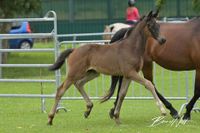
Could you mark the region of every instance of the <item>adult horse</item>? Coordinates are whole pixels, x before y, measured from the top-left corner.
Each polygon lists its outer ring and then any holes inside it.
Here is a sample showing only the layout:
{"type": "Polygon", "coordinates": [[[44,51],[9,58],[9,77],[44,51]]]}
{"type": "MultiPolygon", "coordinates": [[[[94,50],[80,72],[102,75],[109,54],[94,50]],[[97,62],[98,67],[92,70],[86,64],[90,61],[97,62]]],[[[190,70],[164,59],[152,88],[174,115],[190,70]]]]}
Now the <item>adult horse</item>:
{"type": "MultiPolygon", "coordinates": [[[[144,77],[153,82],[153,76],[152,61],[154,61],[161,66],[167,69],[176,71],[191,70],[196,70],[195,80],[194,95],[186,107],[186,112],[183,117],[184,120],[188,120],[192,118],[190,114],[193,107],[196,102],[200,96],[200,40],[200,17],[196,17],[185,23],[160,23],[160,33],[166,37],[167,41],[164,45],[157,45],[157,43],[154,39],[150,38],[147,42],[144,61],[144,66],[142,70],[144,77]]],[[[166,107],[170,110],[170,114],[175,118],[179,117],[177,111],[173,107],[170,102],[169,102],[156,90],[157,94],[166,107]]],[[[122,77],[118,77],[114,76],[116,77],[112,77],[112,82],[109,93],[103,98],[103,102],[104,101],[108,100],[113,94],[118,80],[120,79],[119,89],[120,89],[120,85],[122,81],[122,77]]],[[[123,29],[117,32],[112,38],[111,42],[114,42],[122,38],[129,29],[123,29]]],[[[110,117],[113,118],[113,110],[115,107],[110,111],[110,117]]],[[[118,100],[118,95],[117,98],[118,100]]]]}
{"type": "Polygon", "coordinates": [[[122,103],[127,91],[128,86],[130,82],[128,81],[133,80],[143,85],[150,90],[155,100],[158,107],[163,115],[167,114],[166,113],[160,100],[156,94],[153,84],[139,75],[138,73],[141,69],[143,64],[143,59],[142,57],[144,53],[146,41],[149,36],[151,36],[162,44],[165,42],[165,39],[160,37],[159,32],[159,26],[156,22],[155,18],[157,17],[157,14],[152,14],[152,10],[147,16],[140,20],[134,29],[132,28],[129,35],[126,39],[109,45],[85,45],[75,49],[68,49],[61,53],[57,61],[48,69],[53,70],[59,69],[63,64],[68,57],[68,73],[66,79],[57,90],[54,104],[48,116],[48,124],[52,126],[53,119],[56,112],[56,109],[59,101],[67,89],[73,84],[74,84],[79,91],[83,97],[87,104],[87,109],[84,114],[87,119],[91,111],[93,104],[84,90],[83,86],[87,82],[97,77],[100,73],[112,75],[120,75],[125,77],[125,80],[122,85],[122,89],[120,89],[119,96],[114,113],[116,123],[120,123],[119,116],[122,103]]]}

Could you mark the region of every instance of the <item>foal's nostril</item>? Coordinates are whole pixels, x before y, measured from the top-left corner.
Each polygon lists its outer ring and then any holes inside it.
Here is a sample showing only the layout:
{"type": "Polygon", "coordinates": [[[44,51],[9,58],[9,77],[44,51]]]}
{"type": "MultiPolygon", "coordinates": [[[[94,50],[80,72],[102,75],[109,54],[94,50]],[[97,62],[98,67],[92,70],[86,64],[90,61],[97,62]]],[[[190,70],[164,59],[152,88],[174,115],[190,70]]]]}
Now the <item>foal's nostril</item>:
{"type": "Polygon", "coordinates": [[[162,38],[161,40],[161,44],[164,44],[166,41],[166,39],[162,38]]]}
{"type": "Polygon", "coordinates": [[[164,38],[159,38],[158,41],[160,44],[164,44],[166,41],[166,39],[164,38]]]}

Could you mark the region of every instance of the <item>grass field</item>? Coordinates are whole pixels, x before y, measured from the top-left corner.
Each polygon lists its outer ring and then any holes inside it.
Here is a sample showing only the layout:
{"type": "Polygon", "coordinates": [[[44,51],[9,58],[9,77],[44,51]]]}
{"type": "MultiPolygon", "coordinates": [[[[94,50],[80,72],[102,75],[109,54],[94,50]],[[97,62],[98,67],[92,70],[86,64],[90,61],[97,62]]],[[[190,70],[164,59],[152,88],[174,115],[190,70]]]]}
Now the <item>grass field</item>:
{"type": "MultiPolygon", "coordinates": [[[[94,107],[93,111],[88,119],[83,118],[83,113],[85,109],[85,102],[82,100],[66,100],[62,101],[62,105],[68,109],[68,112],[60,111],[54,120],[54,125],[50,127],[46,125],[47,121],[47,113],[41,113],[41,99],[19,98],[0,98],[0,133],[44,133],[72,133],[96,133],[100,132],[104,133],[116,133],[120,132],[127,133],[174,133],[172,132],[179,133],[198,133],[200,129],[199,123],[200,119],[200,114],[192,112],[192,120],[184,124],[180,124],[179,121],[173,121],[169,114],[155,126],[151,127],[149,126],[153,123],[152,119],[159,116],[160,114],[153,100],[125,100],[121,112],[121,118],[122,124],[118,127],[114,121],[110,119],[108,114],[109,110],[113,105],[113,100],[100,105],[98,100],[94,100],[94,107]]],[[[156,65],[156,85],[165,96],[185,96],[185,89],[187,86],[186,79],[187,77],[185,72],[177,74],[176,72],[162,71],[160,67],[156,65]]],[[[3,68],[3,78],[32,78],[36,79],[40,78],[45,79],[50,79],[54,78],[53,73],[49,72],[45,69],[17,68],[3,68]]],[[[46,64],[54,62],[53,54],[45,53],[10,53],[9,56],[8,63],[20,63],[18,64],[27,63],[44,63],[46,64]]],[[[41,83],[0,83],[0,94],[8,94],[12,93],[17,94],[40,94],[41,90],[41,83]]],[[[86,86],[86,89],[91,96],[102,96],[109,86],[109,77],[101,76],[86,86]]],[[[128,91],[128,96],[151,96],[151,94],[145,89],[137,84],[133,84],[128,91]]],[[[52,83],[44,83],[42,86],[45,94],[52,94],[55,90],[55,85],[52,83]]],[[[189,86],[189,96],[191,96],[193,91],[193,72],[188,72],[189,86]]],[[[179,109],[182,104],[185,103],[185,100],[170,100],[176,109],[179,109]]],[[[80,96],[72,86],[65,96],[80,96]]],[[[53,103],[53,99],[46,99],[46,104],[47,112],[49,111],[53,103]]],[[[33,47],[53,47],[52,44],[44,44],[38,43],[33,47]]],[[[63,66],[62,71],[63,75],[62,78],[64,78],[65,70],[63,66]]]]}

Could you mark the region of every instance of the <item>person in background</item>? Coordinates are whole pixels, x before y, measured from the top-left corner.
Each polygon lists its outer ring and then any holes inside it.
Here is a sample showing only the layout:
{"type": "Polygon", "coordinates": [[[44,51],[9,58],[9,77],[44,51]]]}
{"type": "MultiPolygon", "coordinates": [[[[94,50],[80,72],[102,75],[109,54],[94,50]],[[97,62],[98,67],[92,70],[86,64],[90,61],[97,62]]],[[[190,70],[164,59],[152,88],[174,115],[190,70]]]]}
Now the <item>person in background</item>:
{"type": "Polygon", "coordinates": [[[140,19],[139,11],[138,11],[137,7],[135,7],[136,0],[128,0],[128,8],[126,10],[126,24],[133,25],[140,19]]]}

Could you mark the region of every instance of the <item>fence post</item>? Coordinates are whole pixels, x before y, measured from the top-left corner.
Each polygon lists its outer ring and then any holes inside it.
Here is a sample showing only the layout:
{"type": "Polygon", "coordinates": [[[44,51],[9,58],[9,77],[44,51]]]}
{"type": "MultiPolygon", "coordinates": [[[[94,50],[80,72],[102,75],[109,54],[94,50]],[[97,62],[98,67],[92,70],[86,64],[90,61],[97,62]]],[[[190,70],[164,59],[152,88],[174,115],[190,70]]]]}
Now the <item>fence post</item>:
{"type": "Polygon", "coordinates": [[[69,6],[68,5],[69,8],[69,20],[70,22],[74,22],[74,1],[73,0],[69,0],[69,4],[68,2],[69,6]]]}
{"type": "MultiPolygon", "coordinates": [[[[2,53],[0,51],[0,64],[2,64],[2,53]]],[[[0,80],[2,77],[2,67],[0,67],[0,80]]],[[[2,49],[2,40],[0,38],[0,49],[2,49]]]]}
{"type": "Polygon", "coordinates": [[[180,11],[180,0],[177,0],[176,7],[177,5],[177,15],[176,13],[177,17],[180,17],[181,16],[180,11]]]}

